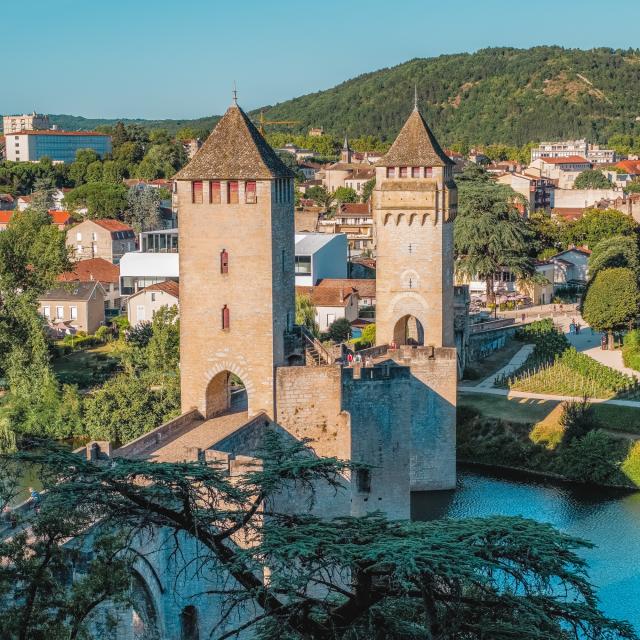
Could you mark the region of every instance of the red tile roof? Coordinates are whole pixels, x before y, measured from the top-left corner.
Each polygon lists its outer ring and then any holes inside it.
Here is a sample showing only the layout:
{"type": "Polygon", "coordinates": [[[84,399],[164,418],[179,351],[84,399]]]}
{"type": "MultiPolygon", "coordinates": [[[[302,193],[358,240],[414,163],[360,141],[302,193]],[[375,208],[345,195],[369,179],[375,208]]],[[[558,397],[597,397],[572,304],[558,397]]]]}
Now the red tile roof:
{"type": "Polygon", "coordinates": [[[576,220],[582,217],[584,213],[584,208],[578,208],[562,207],[552,209],[552,215],[555,215],[567,220],[576,220]]]}
{"type": "Polygon", "coordinates": [[[340,205],[340,212],[350,214],[362,214],[370,212],[368,203],[344,203],[340,205]]]}
{"type": "Polygon", "coordinates": [[[15,212],[14,211],[10,211],[0,210],[0,224],[8,224],[12,218],[15,212]]]}
{"type": "Polygon", "coordinates": [[[579,156],[569,156],[561,158],[553,158],[545,157],[539,158],[544,162],[548,164],[575,164],[582,163],[591,165],[591,162],[584,158],[579,156]]]}
{"type": "Polygon", "coordinates": [[[179,300],[179,285],[177,282],[170,280],[148,285],[144,290],[149,291],[161,291],[173,296],[179,300]]]}
{"type": "Polygon", "coordinates": [[[614,166],[622,169],[627,173],[631,175],[640,175],[640,161],[636,160],[624,160],[617,162],[614,166]]]}
{"type": "Polygon", "coordinates": [[[59,210],[49,210],[48,212],[51,218],[53,224],[57,225],[62,226],[69,224],[71,220],[71,215],[69,211],[59,210]]]}
{"type": "Polygon", "coordinates": [[[309,297],[314,306],[325,307],[344,307],[348,305],[350,297],[355,294],[357,295],[357,291],[351,287],[343,286],[295,286],[296,294],[305,295],[309,297]]]}
{"type": "Polygon", "coordinates": [[[321,280],[316,284],[316,289],[341,288],[346,292],[350,292],[357,291],[361,298],[376,298],[376,280],[372,278],[370,279],[358,279],[352,278],[350,279],[326,278],[321,280]]]}
{"type": "Polygon", "coordinates": [[[97,224],[103,228],[111,232],[124,231],[133,231],[133,228],[117,220],[113,219],[96,219],[92,221],[97,224]]]}
{"type": "Polygon", "coordinates": [[[93,258],[80,261],[74,264],[73,271],[60,274],[57,279],[60,281],[78,281],[82,282],[93,281],[97,281],[107,283],[118,283],[119,279],[119,267],[102,258],[93,258]]]}

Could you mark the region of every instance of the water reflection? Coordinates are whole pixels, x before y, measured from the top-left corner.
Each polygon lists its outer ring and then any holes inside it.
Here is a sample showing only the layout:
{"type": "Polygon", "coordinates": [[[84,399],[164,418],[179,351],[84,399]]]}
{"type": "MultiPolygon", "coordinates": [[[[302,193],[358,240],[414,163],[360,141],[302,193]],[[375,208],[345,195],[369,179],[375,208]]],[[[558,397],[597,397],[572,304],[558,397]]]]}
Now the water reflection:
{"type": "Polygon", "coordinates": [[[458,478],[457,491],[416,493],[412,498],[412,517],[418,520],[427,520],[445,517],[459,518],[495,515],[518,515],[550,523],[564,532],[593,542],[597,547],[580,553],[589,563],[591,579],[597,587],[603,610],[610,616],[630,620],[640,631],[640,493],[633,494],[556,484],[509,475],[461,471],[458,478]]]}

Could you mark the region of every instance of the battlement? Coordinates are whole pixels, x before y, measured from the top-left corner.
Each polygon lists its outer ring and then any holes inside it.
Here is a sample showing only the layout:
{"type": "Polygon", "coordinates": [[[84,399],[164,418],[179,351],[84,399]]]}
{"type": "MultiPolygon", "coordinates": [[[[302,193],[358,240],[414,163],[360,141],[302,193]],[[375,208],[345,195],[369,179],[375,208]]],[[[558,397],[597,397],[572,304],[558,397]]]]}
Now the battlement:
{"type": "Polygon", "coordinates": [[[457,356],[457,350],[452,347],[418,346],[402,345],[397,348],[388,350],[387,355],[397,361],[434,360],[456,360],[457,356]]]}
{"type": "Polygon", "coordinates": [[[356,366],[352,368],[342,368],[342,383],[356,381],[360,382],[404,379],[410,379],[410,368],[390,362],[377,365],[373,367],[366,367],[356,366]]]}

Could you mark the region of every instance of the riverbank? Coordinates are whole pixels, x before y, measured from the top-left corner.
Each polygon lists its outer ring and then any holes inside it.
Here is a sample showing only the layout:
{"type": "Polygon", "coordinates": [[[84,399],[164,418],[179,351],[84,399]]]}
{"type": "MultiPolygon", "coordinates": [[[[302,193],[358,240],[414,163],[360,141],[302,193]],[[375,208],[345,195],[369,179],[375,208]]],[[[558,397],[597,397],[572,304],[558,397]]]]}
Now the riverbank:
{"type": "Polygon", "coordinates": [[[564,437],[564,430],[559,422],[561,407],[557,405],[545,419],[527,418],[514,412],[510,419],[485,415],[477,408],[466,403],[463,395],[458,407],[457,428],[457,454],[459,462],[482,465],[487,468],[515,470],[560,481],[637,491],[640,486],[640,443],[605,429],[606,425],[596,421],[588,432],[567,442],[564,437]]]}

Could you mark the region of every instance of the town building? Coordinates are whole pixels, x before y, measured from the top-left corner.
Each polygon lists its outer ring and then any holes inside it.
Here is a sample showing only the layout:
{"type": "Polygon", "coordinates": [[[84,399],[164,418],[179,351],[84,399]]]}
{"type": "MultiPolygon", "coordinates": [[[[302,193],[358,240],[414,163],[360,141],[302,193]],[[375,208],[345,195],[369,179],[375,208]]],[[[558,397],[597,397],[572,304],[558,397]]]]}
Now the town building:
{"type": "Polygon", "coordinates": [[[45,156],[54,162],[69,163],[75,160],[77,151],[81,149],[93,149],[101,158],[112,152],[111,135],[95,132],[76,131],[70,132],[56,130],[26,130],[6,135],[6,160],[17,162],[23,161],[36,162],[45,156]]]}
{"type": "Polygon", "coordinates": [[[300,234],[296,233],[294,237],[295,245],[295,284],[301,286],[313,286],[322,278],[345,278],[347,274],[348,251],[347,246],[347,238],[345,234],[335,234],[313,233],[300,234]]]}
{"type": "Polygon", "coordinates": [[[556,289],[561,287],[574,285],[583,286],[588,282],[588,261],[591,251],[584,248],[573,247],[550,257],[548,261],[554,265],[554,277],[553,282],[556,289]]]}
{"type": "Polygon", "coordinates": [[[292,143],[287,143],[282,147],[275,150],[283,153],[288,153],[294,156],[295,160],[298,162],[304,161],[314,156],[314,152],[312,150],[298,147],[298,146],[292,143]]]}
{"type": "Polygon", "coordinates": [[[104,291],[99,281],[75,282],[71,287],[64,285],[50,290],[41,295],[38,300],[39,312],[46,320],[50,328],[60,333],[74,333],[80,330],[92,335],[105,321],[104,291]]]}
{"type": "Polygon", "coordinates": [[[183,140],[182,145],[189,160],[193,158],[195,154],[199,149],[202,145],[202,141],[198,138],[183,140]]]}
{"type": "Polygon", "coordinates": [[[497,177],[497,182],[508,185],[515,191],[520,194],[525,198],[527,211],[532,212],[538,210],[549,210],[554,207],[555,181],[549,178],[542,177],[524,173],[511,172],[502,174],[497,177]]]}
{"type": "Polygon", "coordinates": [[[527,171],[528,174],[552,179],[557,181],[556,188],[563,189],[572,189],[575,180],[579,174],[592,168],[592,163],[583,157],[579,156],[565,156],[561,157],[538,158],[531,163],[527,171]]]}
{"type": "Polygon", "coordinates": [[[309,297],[317,313],[315,319],[321,332],[326,332],[330,325],[338,319],[346,318],[351,323],[358,319],[359,297],[357,290],[350,286],[345,286],[340,279],[336,284],[329,280],[323,280],[323,286],[296,286],[296,295],[309,297]]]}
{"type": "Polygon", "coordinates": [[[533,162],[539,159],[567,158],[577,156],[584,158],[593,164],[605,165],[614,163],[616,159],[616,154],[614,150],[608,149],[601,149],[598,145],[589,143],[584,139],[573,140],[554,142],[541,142],[538,146],[531,149],[531,161],[533,162]]]}
{"type": "Polygon", "coordinates": [[[104,311],[107,318],[119,315],[123,307],[120,292],[120,271],[118,266],[102,258],[92,258],[75,262],[71,271],[60,274],[56,280],[63,282],[81,282],[88,283],[99,282],[104,290],[104,311]]]}
{"type": "Polygon", "coordinates": [[[8,226],[14,215],[14,211],[10,210],[0,210],[0,231],[6,230],[8,226]]]}
{"type": "Polygon", "coordinates": [[[50,128],[48,115],[38,114],[35,111],[30,114],[24,114],[3,116],[3,133],[5,137],[13,133],[20,131],[45,130],[50,128]]]}
{"type": "Polygon", "coordinates": [[[330,217],[326,216],[318,221],[318,231],[322,233],[344,233],[348,240],[350,257],[356,257],[364,253],[369,253],[373,252],[375,245],[373,218],[370,201],[369,203],[343,203],[338,206],[336,212],[330,217]]]}
{"type": "Polygon", "coordinates": [[[126,303],[128,320],[131,325],[134,326],[143,322],[150,322],[157,311],[164,306],[168,307],[179,306],[179,286],[177,282],[173,281],[163,281],[149,286],[139,290],[128,298],[126,303]]]}
{"type": "Polygon", "coordinates": [[[567,188],[555,190],[554,195],[553,205],[555,209],[578,208],[588,208],[597,206],[602,200],[615,199],[623,194],[621,190],[615,189],[613,186],[608,189],[573,189],[567,188]]]}
{"type": "Polygon", "coordinates": [[[126,253],[119,262],[122,296],[128,296],[134,294],[140,290],[155,284],[169,280],[178,282],[179,276],[179,259],[178,250],[179,234],[178,229],[171,229],[140,233],[139,250],[126,253]]]}
{"type": "Polygon", "coordinates": [[[134,230],[129,226],[117,220],[108,218],[104,219],[85,220],[67,231],[67,244],[73,251],[74,260],[78,260],[101,257],[117,265],[124,254],[134,250],[136,246],[136,238],[134,230]]]}
{"type": "Polygon", "coordinates": [[[61,230],[65,230],[72,224],[73,220],[71,215],[69,211],[53,209],[49,209],[48,213],[51,219],[51,223],[57,227],[61,230]]]}
{"type": "Polygon", "coordinates": [[[11,194],[7,193],[0,193],[0,211],[9,211],[15,209],[16,205],[16,199],[11,194]]]}

